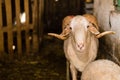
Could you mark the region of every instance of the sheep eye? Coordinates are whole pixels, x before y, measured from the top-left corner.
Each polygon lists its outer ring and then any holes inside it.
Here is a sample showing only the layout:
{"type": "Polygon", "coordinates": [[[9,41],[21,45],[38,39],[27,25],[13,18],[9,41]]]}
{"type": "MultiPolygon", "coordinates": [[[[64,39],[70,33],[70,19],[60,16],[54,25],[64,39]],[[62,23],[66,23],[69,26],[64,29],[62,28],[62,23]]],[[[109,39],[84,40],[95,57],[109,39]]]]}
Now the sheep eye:
{"type": "Polygon", "coordinates": [[[68,23],[67,25],[69,25],[68,23]]]}
{"type": "Polygon", "coordinates": [[[71,30],[72,30],[71,26],[70,29],[71,30]]]}
{"type": "Polygon", "coordinates": [[[88,24],[87,29],[89,26],[88,24]]]}
{"type": "Polygon", "coordinates": [[[67,26],[69,26],[69,24],[64,25],[67,26]]]}

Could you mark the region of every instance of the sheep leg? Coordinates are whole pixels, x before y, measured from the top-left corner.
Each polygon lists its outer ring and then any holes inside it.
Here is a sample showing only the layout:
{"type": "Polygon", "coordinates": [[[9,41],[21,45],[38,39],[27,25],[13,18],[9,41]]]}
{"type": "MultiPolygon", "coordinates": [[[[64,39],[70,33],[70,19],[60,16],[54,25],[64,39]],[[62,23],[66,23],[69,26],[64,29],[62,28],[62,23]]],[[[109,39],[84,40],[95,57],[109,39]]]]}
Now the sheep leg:
{"type": "Polygon", "coordinates": [[[70,66],[69,61],[66,61],[66,80],[70,80],[70,66]]]}
{"type": "Polygon", "coordinates": [[[72,80],[77,80],[77,71],[75,67],[71,64],[70,63],[70,68],[72,76],[72,80]]]}

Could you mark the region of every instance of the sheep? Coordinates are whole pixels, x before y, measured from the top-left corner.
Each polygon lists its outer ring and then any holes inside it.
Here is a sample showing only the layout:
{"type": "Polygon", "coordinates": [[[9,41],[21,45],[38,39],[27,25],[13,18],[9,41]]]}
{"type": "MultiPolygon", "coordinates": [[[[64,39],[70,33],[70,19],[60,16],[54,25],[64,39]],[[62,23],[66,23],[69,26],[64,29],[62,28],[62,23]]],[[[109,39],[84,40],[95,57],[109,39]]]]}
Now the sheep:
{"type": "Polygon", "coordinates": [[[92,62],[88,64],[82,73],[81,78],[81,80],[120,80],[120,67],[116,64],[113,62],[112,61],[103,59],[104,60],[97,60],[92,62]]]}
{"type": "MultiPolygon", "coordinates": [[[[65,26],[67,27],[61,26],[64,28],[62,28],[63,30],[61,34],[60,35],[53,33],[49,33],[47,34],[58,38],[64,40],[64,49],[65,55],[67,59],[70,64],[70,68],[72,75],[72,80],[77,80],[77,71],[78,71],[82,72],[88,63],[89,63],[95,59],[97,54],[98,46],[98,38],[99,38],[105,35],[106,34],[114,33],[113,31],[109,31],[104,33],[103,31],[102,36],[98,30],[97,25],[96,27],[94,23],[90,22],[90,19],[85,17],[85,15],[81,16],[82,15],[78,15],[76,16],[75,16],[67,20],[71,20],[67,22],[69,22],[69,25],[65,26]]],[[[91,16],[93,17],[94,16],[90,15],[91,16]]],[[[93,19],[91,17],[89,18],[93,19]]],[[[64,22],[63,25],[65,24],[64,22]]]]}
{"type": "MultiPolygon", "coordinates": [[[[75,16],[72,20],[70,24],[71,32],[69,34],[68,40],[67,38],[64,42],[64,49],[65,55],[67,59],[70,63],[70,68],[72,75],[72,80],[77,80],[77,70],[81,72],[82,72],[88,63],[92,61],[96,58],[96,55],[98,47],[98,39],[93,35],[91,33],[88,29],[88,27],[92,27],[94,28],[87,20],[85,17],[78,15],[79,16],[75,16]]],[[[95,32],[95,34],[99,34],[99,32],[95,32]]]]}

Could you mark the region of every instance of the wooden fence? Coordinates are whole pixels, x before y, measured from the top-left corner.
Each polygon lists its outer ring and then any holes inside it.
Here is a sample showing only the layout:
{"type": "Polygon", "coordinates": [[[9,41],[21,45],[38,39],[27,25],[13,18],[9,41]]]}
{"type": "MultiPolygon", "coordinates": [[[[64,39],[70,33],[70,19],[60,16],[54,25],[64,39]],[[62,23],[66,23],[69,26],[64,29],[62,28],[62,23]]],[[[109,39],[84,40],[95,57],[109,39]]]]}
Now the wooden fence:
{"type": "Polygon", "coordinates": [[[25,54],[29,55],[30,53],[34,53],[36,51],[37,53],[39,46],[39,42],[38,38],[37,29],[39,29],[37,25],[38,24],[39,16],[40,18],[38,11],[39,11],[38,4],[39,0],[0,0],[0,56],[1,56],[5,53],[7,53],[11,55],[12,57],[16,52],[19,56],[24,53],[25,54]],[[24,13],[25,13],[25,21],[23,24],[21,21],[21,15],[19,14],[24,13]]]}

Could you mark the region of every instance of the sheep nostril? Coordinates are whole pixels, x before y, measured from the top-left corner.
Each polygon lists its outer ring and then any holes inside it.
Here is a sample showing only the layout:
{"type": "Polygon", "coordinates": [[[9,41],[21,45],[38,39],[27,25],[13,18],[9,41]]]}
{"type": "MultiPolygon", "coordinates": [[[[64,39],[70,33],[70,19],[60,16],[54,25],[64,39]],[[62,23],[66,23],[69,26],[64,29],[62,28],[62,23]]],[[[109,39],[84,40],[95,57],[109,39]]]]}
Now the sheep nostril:
{"type": "Polygon", "coordinates": [[[84,44],[79,44],[78,47],[80,49],[82,49],[84,46],[84,44]]]}

